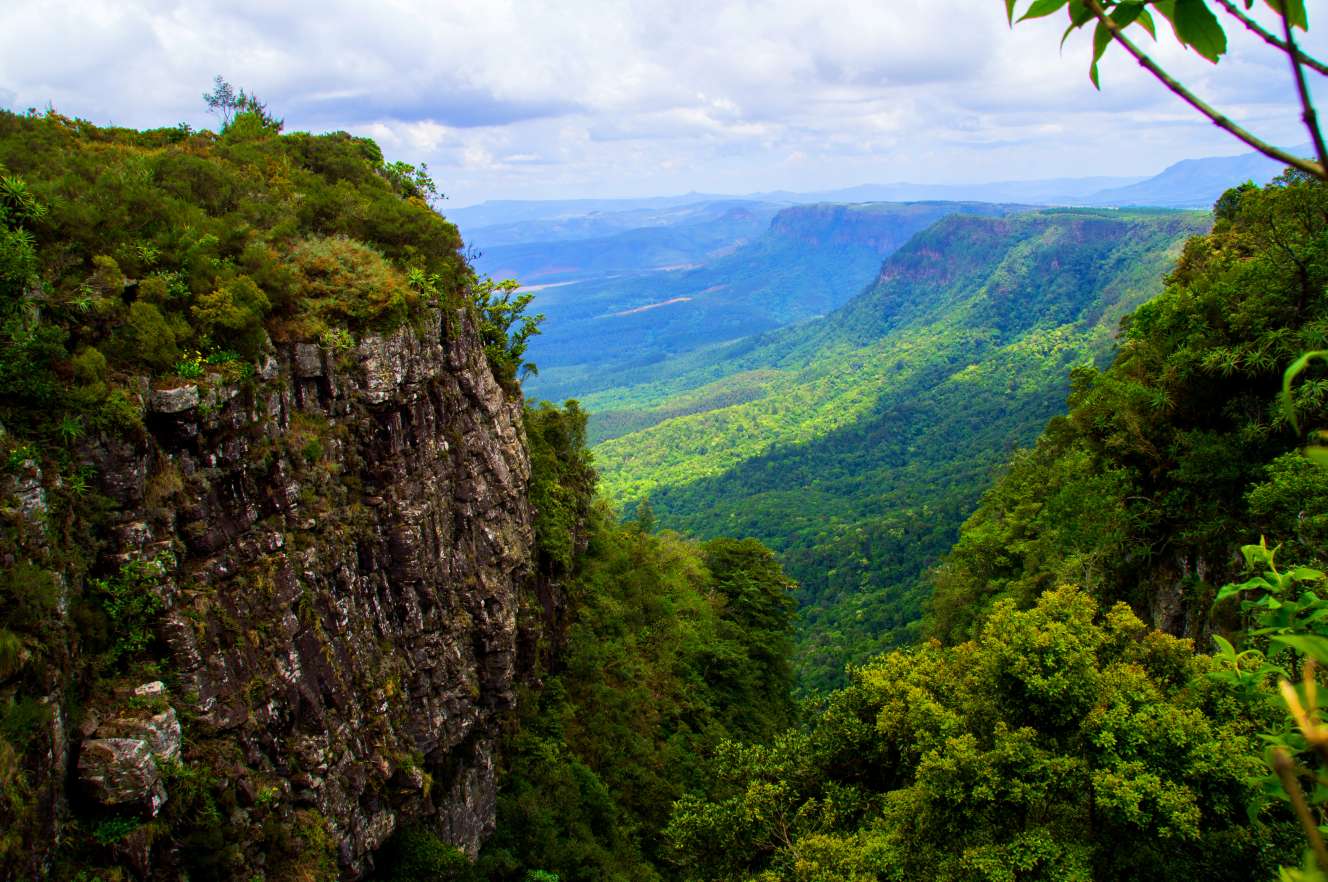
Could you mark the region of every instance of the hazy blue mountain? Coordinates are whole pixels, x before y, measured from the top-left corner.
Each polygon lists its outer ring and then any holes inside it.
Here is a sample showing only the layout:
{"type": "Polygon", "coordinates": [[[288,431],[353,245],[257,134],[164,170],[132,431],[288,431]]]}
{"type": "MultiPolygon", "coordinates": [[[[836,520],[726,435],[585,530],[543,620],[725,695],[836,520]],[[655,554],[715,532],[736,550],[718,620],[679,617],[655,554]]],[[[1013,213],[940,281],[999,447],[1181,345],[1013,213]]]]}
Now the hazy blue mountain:
{"type": "Polygon", "coordinates": [[[810,202],[920,201],[927,200],[1021,203],[1027,205],[1082,205],[1087,198],[1108,188],[1124,187],[1142,181],[1142,177],[1100,177],[1068,178],[964,184],[916,184],[912,183],[866,184],[849,188],[811,193],[776,191],[749,195],[753,199],[799,203],[810,202]]]}
{"type": "MultiPolygon", "coordinates": [[[[1091,195],[1083,204],[1124,206],[1137,205],[1178,208],[1210,208],[1225,190],[1249,180],[1262,185],[1283,171],[1284,165],[1252,151],[1242,155],[1185,160],[1172,165],[1156,176],[1131,185],[1105,189],[1091,195]]],[[[1308,153],[1310,148],[1306,145],[1295,149],[1297,153],[1308,153]]]]}
{"type": "Polygon", "coordinates": [[[534,308],[547,316],[542,335],[532,340],[529,355],[542,372],[525,383],[528,395],[558,400],[649,378],[651,366],[707,346],[771,330],[829,312],[857,294],[875,278],[882,261],[922,229],[951,214],[1003,215],[1020,207],[974,203],[927,202],[797,206],[778,212],[761,235],[733,250],[689,269],[629,273],[572,284],[552,285],[537,292],[534,308]]]}
{"type": "Polygon", "coordinates": [[[792,203],[785,202],[771,203],[735,198],[726,198],[661,208],[643,208],[618,211],[597,211],[582,215],[516,221],[492,225],[462,227],[467,243],[487,254],[495,247],[527,244],[562,243],[581,240],[606,238],[621,233],[639,230],[655,230],[676,226],[693,226],[718,220],[732,211],[744,209],[754,212],[767,211],[771,214],[792,203]]]}
{"type": "Polygon", "coordinates": [[[638,211],[654,211],[699,203],[735,199],[730,195],[690,193],[673,196],[629,198],[551,200],[494,200],[459,208],[448,206],[444,212],[448,219],[464,231],[482,227],[532,221],[566,219],[601,213],[614,213],[638,211]]]}
{"type": "Polygon", "coordinates": [[[528,286],[562,280],[584,280],[612,273],[690,266],[735,249],[764,232],[781,207],[767,203],[730,201],[707,203],[676,210],[630,213],[641,225],[593,238],[578,238],[569,227],[579,231],[591,231],[604,218],[594,215],[569,221],[533,221],[507,228],[482,228],[471,233],[468,240],[479,252],[472,262],[478,271],[496,278],[516,278],[528,286]],[[540,227],[544,236],[564,235],[564,239],[502,244],[504,230],[510,237],[535,234],[540,227]]]}
{"type": "Polygon", "coordinates": [[[499,245],[600,237],[629,229],[693,222],[717,210],[743,203],[770,203],[782,206],[819,203],[942,201],[1001,202],[1041,205],[1083,204],[1086,199],[1107,189],[1124,187],[1145,180],[1144,176],[1124,177],[1092,176],[1087,177],[963,184],[920,184],[901,182],[805,192],[780,190],[738,195],[691,193],[674,196],[610,199],[541,200],[496,200],[461,208],[448,207],[444,214],[461,229],[467,242],[483,249],[499,245]]]}

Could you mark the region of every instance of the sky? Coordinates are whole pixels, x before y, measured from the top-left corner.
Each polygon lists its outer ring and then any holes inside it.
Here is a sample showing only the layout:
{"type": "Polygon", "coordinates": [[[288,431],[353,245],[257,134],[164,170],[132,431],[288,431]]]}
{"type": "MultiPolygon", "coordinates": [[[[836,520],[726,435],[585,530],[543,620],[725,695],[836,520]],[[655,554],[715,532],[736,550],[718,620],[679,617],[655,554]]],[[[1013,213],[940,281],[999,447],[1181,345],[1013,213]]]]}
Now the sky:
{"type": "MultiPolygon", "coordinates": [[[[389,159],[426,163],[450,205],[464,206],[488,200],[666,195],[693,191],[737,194],[776,189],[814,191],[874,182],[959,183],[1100,175],[1148,176],[1181,159],[1246,152],[1114,49],[1103,63],[1101,92],[1089,84],[1087,35],[1075,35],[1059,50],[1062,16],[1008,27],[1002,0],[764,0],[377,0],[5,0],[0,7],[0,108],[47,108],[100,123],[144,128],[183,123],[216,128],[202,99],[216,74],[260,97],[289,130],[345,131],[375,138],[389,159]]],[[[1174,45],[1142,38],[1161,63],[1212,103],[1276,144],[1307,142],[1286,59],[1231,23],[1231,53],[1216,67],[1174,45]]],[[[1309,51],[1328,50],[1328,0],[1309,0],[1309,51]]]]}

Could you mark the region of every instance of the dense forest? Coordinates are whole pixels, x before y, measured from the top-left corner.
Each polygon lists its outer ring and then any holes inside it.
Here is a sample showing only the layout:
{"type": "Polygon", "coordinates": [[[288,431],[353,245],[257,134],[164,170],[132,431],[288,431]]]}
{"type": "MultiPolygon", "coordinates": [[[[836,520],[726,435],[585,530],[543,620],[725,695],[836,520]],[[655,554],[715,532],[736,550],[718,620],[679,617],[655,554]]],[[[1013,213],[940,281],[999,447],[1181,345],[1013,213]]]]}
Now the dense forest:
{"type": "MultiPolygon", "coordinates": [[[[434,184],[420,169],[386,163],[372,142],[343,135],[280,134],[280,124],[255,105],[243,107],[219,134],[177,128],[145,132],[100,128],[55,114],[0,117],[0,280],[3,284],[0,410],[6,489],[46,474],[59,490],[41,497],[54,540],[28,535],[24,513],[5,509],[0,550],[0,869],[21,879],[32,843],[43,835],[60,782],[46,781],[51,684],[69,684],[63,714],[79,726],[136,682],[161,679],[172,694],[183,687],[162,634],[161,581],[174,559],[108,563],[110,501],[95,456],[105,445],[126,445],[147,434],[144,388],[250,389],[272,364],[273,342],[314,341],[336,357],[366,335],[425,324],[430,308],[471,312],[492,370],[513,396],[532,322],[510,289],[472,276],[455,229],[428,206],[434,184]]],[[[646,879],[667,871],[660,831],[675,800],[705,783],[704,758],[732,739],[764,741],[795,722],[791,664],[793,588],[770,551],[750,539],[694,542],[641,523],[623,526],[599,497],[585,442],[586,414],[573,405],[525,412],[538,567],[568,607],[567,628],[546,634],[539,677],[524,685],[502,754],[499,826],[476,865],[422,825],[401,829],[380,855],[378,877],[393,879],[480,878],[646,879]]],[[[107,882],[138,877],[123,861],[127,841],[180,849],[180,861],[157,868],[158,878],[229,879],[245,862],[231,755],[209,725],[186,711],[181,753],[165,767],[169,797],[150,820],[76,800],[48,869],[49,878],[107,882]]],[[[333,844],[317,812],[278,812],[275,785],[242,803],[266,828],[259,846],[269,879],[337,878],[333,844]]],[[[302,502],[320,513],[322,529],[341,530],[363,498],[334,468],[330,453],[349,440],[322,417],[296,416],[276,443],[300,465],[302,502]]],[[[183,477],[167,469],[148,483],[145,518],[161,519],[179,502],[183,477]]],[[[161,706],[135,698],[134,709],[157,714],[161,706]]]]}
{"type": "MultiPolygon", "coordinates": [[[[33,850],[56,830],[60,849],[45,869],[51,878],[123,880],[132,872],[112,852],[127,837],[180,844],[187,862],[173,872],[192,878],[228,878],[241,834],[229,825],[237,808],[225,756],[204,738],[196,716],[183,719],[185,748],[165,770],[172,797],[151,822],[77,802],[74,816],[65,819],[64,780],[51,780],[64,722],[79,726],[137,683],[160,680],[176,695],[183,691],[162,636],[163,585],[183,548],[165,547],[117,561],[112,493],[142,479],[113,457],[147,438],[151,390],[205,390],[195,402],[205,417],[223,412],[228,396],[243,396],[273,367],[271,340],[314,340],[338,354],[363,335],[418,323],[442,304],[473,310],[490,335],[492,370],[512,383],[520,355],[509,343],[501,304],[475,299],[455,228],[427,206],[433,184],[421,170],[385,162],[374,143],[344,135],[279,134],[280,123],[250,101],[219,134],[180,127],[142,132],[102,128],[57,114],[0,114],[0,472],[7,496],[0,542],[0,876],[24,879],[33,850]]],[[[314,509],[339,512],[322,520],[324,530],[351,519],[353,489],[330,465],[329,453],[345,441],[324,418],[301,417],[256,453],[264,463],[289,455],[300,464],[303,499],[314,509]]],[[[276,814],[264,801],[268,867],[274,875],[336,871],[317,813],[276,814]]],[[[189,478],[165,461],[154,465],[139,499],[140,530],[171,516],[189,478]]],[[[135,699],[137,712],[164,713],[155,699],[135,699]]]]}
{"type": "MultiPolygon", "coordinates": [[[[1264,756],[1268,744],[1282,744],[1315,768],[1311,743],[1293,728],[1271,680],[1295,669],[1322,650],[1297,636],[1319,632],[1323,575],[1302,565],[1322,562],[1321,505],[1328,496],[1328,472],[1296,452],[1297,438],[1277,397],[1283,370],[1301,352],[1321,345],[1328,228],[1324,185],[1290,173],[1269,187],[1232,190],[1217,206],[1213,232],[1189,239],[1162,295],[1133,312],[1110,367],[1075,369],[1070,412],[1052,420],[1035,447],[1016,455],[933,576],[925,640],[853,668],[849,685],[807,704],[802,722],[772,739],[725,740],[709,757],[703,784],[675,803],[664,835],[668,874],[696,880],[1047,879],[1273,878],[1279,865],[1296,864],[1304,840],[1264,756]],[[1261,532],[1276,552],[1282,569],[1257,545],[1261,532]],[[1252,580],[1218,593],[1245,570],[1252,580]]],[[[1295,384],[1295,414],[1310,426],[1322,419],[1324,380],[1312,374],[1295,384]]],[[[1318,878],[1310,871],[1284,870],[1285,878],[1318,878]]]]}
{"type": "MultiPolygon", "coordinates": [[[[820,316],[835,309],[869,285],[879,271],[882,260],[940,219],[955,214],[1004,215],[1018,206],[962,202],[923,202],[795,206],[771,215],[759,204],[735,213],[767,220],[759,235],[730,238],[725,247],[691,259],[674,261],[680,268],[586,276],[597,260],[620,252],[623,233],[608,241],[545,243],[527,248],[557,266],[582,270],[539,293],[540,309],[551,317],[536,345],[541,372],[526,385],[529,395],[556,400],[666,380],[676,372],[678,359],[692,353],[704,358],[710,347],[820,316]],[[561,256],[563,249],[586,253],[586,257],[561,256]]],[[[610,414],[597,408],[591,415],[592,442],[623,433],[610,414]]],[[[645,243],[635,243],[630,255],[637,261],[648,260],[653,252],[645,243]]],[[[636,232],[633,237],[667,238],[673,227],[636,232]]],[[[504,266],[500,257],[493,263],[483,254],[480,266],[504,266]]]]}
{"type": "MultiPolygon", "coordinates": [[[[1008,463],[926,581],[910,581],[906,602],[927,615],[913,630],[864,611],[859,636],[827,642],[818,685],[843,684],[795,703],[793,583],[770,548],[751,538],[692,538],[659,528],[648,503],[623,522],[601,495],[582,406],[527,405],[522,417],[536,570],[563,608],[523,599],[524,633],[539,635],[533,671],[504,717],[494,831],[472,859],[427,823],[402,824],[380,849],[374,879],[521,882],[589,880],[997,880],[1266,879],[1300,860],[1306,839],[1289,794],[1323,806],[1315,661],[1328,662],[1323,561],[1328,472],[1300,453],[1300,428],[1324,425],[1328,379],[1315,363],[1296,376],[1289,407],[1278,398],[1286,365],[1328,343],[1328,187],[1294,172],[1269,185],[1232,190],[1215,206],[1211,231],[1194,215],[1049,212],[1008,219],[950,218],[933,227],[869,296],[854,302],[813,384],[792,402],[753,397],[744,412],[787,421],[831,391],[885,428],[904,418],[851,387],[869,373],[896,389],[940,389],[915,439],[868,433],[854,440],[880,452],[866,475],[925,466],[915,477],[956,495],[947,509],[907,509],[904,538],[943,552],[942,512],[956,516],[1006,451],[984,432],[987,411],[963,411],[983,388],[1016,407],[1023,389],[1069,376],[1070,407],[1008,463]],[[1115,356],[1101,370],[1082,363],[1097,339],[1070,333],[1116,321],[1174,242],[1190,233],[1160,295],[1129,312],[1115,356]],[[927,453],[968,435],[969,464],[945,473],[927,453]],[[938,241],[970,241],[969,264],[927,265],[938,241]],[[863,348],[885,330],[903,332],[890,349],[863,348]]],[[[276,343],[311,340],[335,356],[370,334],[422,326],[435,309],[476,324],[491,374],[514,400],[532,326],[523,297],[473,276],[455,229],[428,206],[434,183],[419,169],[385,162],[374,143],[344,135],[280,135],[280,124],[251,102],[221,132],[105,130],[54,114],[0,117],[0,438],[6,487],[47,474],[48,545],[23,533],[24,513],[6,509],[0,544],[0,868],[18,879],[46,817],[50,683],[72,684],[63,699],[72,731],[126,686],[150,679],[179,687],[161,631],[161,601],[153,586],[170,560],[107,560],[110,501],[91,454],[145,433],[145,388],[254,383],[276,343]]],[[[168,770],[171,797],[149,820],[75,801],[62,825],[50,878],[110,882],[142,876],[120,857],[128,840],[171,845],[179,863],[156,865],[158,878],[229,879],[258,848],[265,879],[336,879],[344,873],[326,821],[310,810],[281,813],[279,784],[245,794],[226,775],[243,764],[186,712],[181,754],[168,770]]],[[[329,464],[346,439],[306,415],[259,458],[299,463],[302,499],[334,534],[366,515],[363,493],[329,464]]],[[[427,800],[432,778],[407,754],[384,786],[413,774],[427,800]]],[[[156,481],[143,505],[168,509],[182,488],[156,481]]],[[[1284,879],[1321,879],[1313,870],[1284,869],[1284,879]]],[[[313,615],[296,593],[292,615],[313,615]]]]}

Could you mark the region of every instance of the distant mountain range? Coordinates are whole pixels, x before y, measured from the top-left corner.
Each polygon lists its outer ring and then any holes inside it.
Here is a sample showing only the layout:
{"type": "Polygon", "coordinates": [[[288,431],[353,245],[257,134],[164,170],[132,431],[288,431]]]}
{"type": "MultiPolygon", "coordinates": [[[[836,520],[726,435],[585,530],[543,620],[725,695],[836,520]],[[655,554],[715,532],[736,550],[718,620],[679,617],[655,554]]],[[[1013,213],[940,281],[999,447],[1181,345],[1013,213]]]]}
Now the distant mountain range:
{"type": "Polygon", "coordinates": [[[957,214],[1004,215],[1029,206],[950,202],[798,205],[780,210],[768,203],[733,211],[702,224],[632,230],[597,239],[505,246],[483,253],[475,262],[480,271],[536,283],[535,309],[547,315],[542,335],[532,339],[528,354],[541,370],[524,384],[527,395],[559,400],[626,383],[649,381],[657,363],[704,347],[771,330],[830,312],[866,287],[880,270],[881,262],[915,235],[943,218],[957,214]],[[727,247],[716,248],[726,231],[734,234],[727,247]]]}
{"type": "MultiPolygon", "coordinates": [[[[1261,185],[1269,181],[1283,170],[1283,165],[1258,153],[1249,153],[1236,156],[1186,160],[1173,164],[1158,175],[1137,183],[1102,190],[1090,196],[1084,204],[1091,205],[1120,206],[1131,205],[1182,208],[1209,208],[1226,189],[1249,180],[1261,185]]],[[[1307,153],[1309,148],[1300,148],[1307,153]]]]}
{"type": "MultiPolygon", "coordinates": [[[[866,184],[844,189],[809,192],[779,190],[738,196],[700,193],[631,199],[492,201],[445,212],[460,227],[467,240],[483,249],[500,245],[598,237],[625,230],[685,223],[735,203],[766,203],[779,206],[827,202],[844,203],[936,200],[1017,203],[1052,206],[1209,208],[1225,189],[1248,180],[1264,184],[1282,170],[1281,165],[1254,152],[1235,156],[1212,157],[1180,161],[1151,177],[1084,177],[969,184],[866,184]]],[[[1292,152],[1309,154],[1309,145],[1301,145],[1292,152]]]]}

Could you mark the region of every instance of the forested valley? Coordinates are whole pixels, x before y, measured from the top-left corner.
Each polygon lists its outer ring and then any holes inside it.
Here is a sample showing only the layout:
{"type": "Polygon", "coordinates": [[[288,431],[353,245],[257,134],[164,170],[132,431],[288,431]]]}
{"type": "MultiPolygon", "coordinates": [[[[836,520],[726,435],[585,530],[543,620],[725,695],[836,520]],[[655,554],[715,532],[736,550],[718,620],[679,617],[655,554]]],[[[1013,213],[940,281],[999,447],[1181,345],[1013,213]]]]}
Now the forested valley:
{"type": "Polygon", "coordinates": [[[70,882],[231,879],[504,882],[678,882],[1316,880],[1327,751],[1317,664],[1328,663],[1328,469],[1319,433],[1328,422],[1328,184],[1298,170],[1228,190],[1210,211],[909,207],[818,211],[839,225],[926,218],[886,255],[873,283],[820,318],[687,352],[642,383],[555,405],[522,396],[538,298],[476,274],[424,168],[389,162],[371,139],[290,133],[254,97],[221,92],[230,113],[220,131],[106,129],[53,112],[0,115],[0,872],[70,882]]]}

